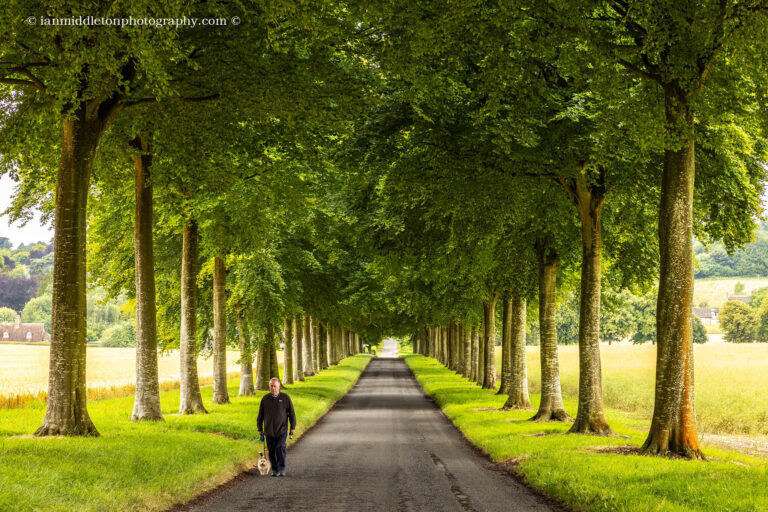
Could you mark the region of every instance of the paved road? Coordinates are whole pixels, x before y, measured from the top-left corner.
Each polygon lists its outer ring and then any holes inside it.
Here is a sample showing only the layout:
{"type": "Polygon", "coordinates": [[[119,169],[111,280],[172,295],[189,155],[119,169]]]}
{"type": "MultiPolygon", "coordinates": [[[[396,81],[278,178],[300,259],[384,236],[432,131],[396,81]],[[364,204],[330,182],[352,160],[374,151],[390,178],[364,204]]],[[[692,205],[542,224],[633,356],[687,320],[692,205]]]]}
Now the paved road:
{"type": "Polygon", "coordinates": [[[301,511],[551,511],[551,508],[506,474],[492,469],[492,464],[477,455],[431,401],[423,393],[403,361],[395,358],[379,358],[372,360],[355,387],[321,422],[288,451],[287,477],[267,477],[249,475],[236,485],[200,504],[193,510],[206,511],[276,511],[280,510],[301,511]]]}

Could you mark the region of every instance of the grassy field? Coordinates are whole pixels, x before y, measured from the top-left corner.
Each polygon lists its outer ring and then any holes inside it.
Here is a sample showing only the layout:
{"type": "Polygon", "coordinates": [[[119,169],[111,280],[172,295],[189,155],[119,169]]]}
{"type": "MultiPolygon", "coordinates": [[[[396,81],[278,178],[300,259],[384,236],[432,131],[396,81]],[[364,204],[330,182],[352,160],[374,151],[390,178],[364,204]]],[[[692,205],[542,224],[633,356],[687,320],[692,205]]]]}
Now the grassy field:
{"type": "MultiPolygon", "coordinates": [[[[39,426],[45,411],[43,402],[32,402],[24,408],[0,410],[0,508],[3,512],[44,510],[48,511],[161,510],[189,500],[204,491],[222,483],[255,463],[259,446],[256,419],[261,392],[255,397],[237,398],[239,381],[229,381],[230,405],[211,405],[212,388],[202,388],[203,398],[210,415],[178,416],[179,391],[175,390],[161,393],[161,403],[166,422],[158,423],[129,421],[133,401],[131,397],[90,402],[89,412],[101,435],[97,438],[32,438],[29,434],[39,426]]],[[[299,436],[352,387],[370,359],[366,354],[344,359],[339,365],[289,387],[289,393],[296,408],[299,436]]]]}
{"type": "Polygon", "coordinates": [[[693,301],[694,307],[702,303],[707,303],[709,307],[714,307],[718,308],[722,307],[725,302],[728,295],[736,295],[734,290],[736,283],[740,282],[744,284],[744,291],[738,295],[749,295],[758,289],[762,287],[768,286],[768,278],[724,278],[722,279],[699,279],[695,280],[693,301]]]}
{"type": "MultiPolygon", "coordinates": [[[[764,460],[704,445],[707,462],[641,456],[634,453],[645,439],[645,433],[638,429],[638,420],[632,415],[613,409],[607,411],[608,422],[621,437],[565,435],[570,424],[528,422],[534,411],[499,411],[507,397],[480,388],[445,368],[435,360],[416,355],[404,356],[420,383],[471,442],[487,453],[496,461],[507,461],[531,486],[577,510],[707,512],[768,510],[768,463],[764,460]]],[[[575,415],[577,404],[573,398],[567,398],[565,404],[568,411],[575,415]]],[[[538,407],[539,395],[531,393],[532,402],[538,407]]],[[[625,368],[630,371],[633,366],[629,362],[625,368]]]]}
{"type": "MultiPolygon", "coordinates": [[[[694,345],[696,408],[698,428],[703,432],[717,433],[768,434],[768,404],[766,392],[768,385],[768,344],[722,344],[694,345]]],[[[622,410],[641,420],[649,419],[653,408],[656,349],[655,345],[601,344],[604,398],[606,406],[622,410]]],[[[576,398],[578,393],[578,346],[559,346],[561,381],[564,396],[576,398]]],[[[529,384],[531,391],[540,392],[540,362],[537,347],[527,347],[529,384]]],[[[497,346],[496,369],[500,372],[501,349],[497,346]]]]}
{"type": "MultiPolygon", "coordinates": [[[[20,407],[30,400],[43,400],[47,395],[49,356],[49,345],[40,345],[0,344],[0,408],[20,407]]],[[[108,348],[88,345],[86,374],[89,399],[105,399],[132,395],[135,389],[135,348],[108,348]]],[[[178,350],[158,357],[159,380],[164,391],[178,386],[180,364],[178,350]]],[[[213,358],[201,356],[198,360],[198,370],[202,384],[210,384],[213,373],[213,358]]],[[[227,351],[227,364],[233,378],[239,372],[239,351],[227,351]]],[[[277,358],[282,361],[282,351],[277,358]]]]}

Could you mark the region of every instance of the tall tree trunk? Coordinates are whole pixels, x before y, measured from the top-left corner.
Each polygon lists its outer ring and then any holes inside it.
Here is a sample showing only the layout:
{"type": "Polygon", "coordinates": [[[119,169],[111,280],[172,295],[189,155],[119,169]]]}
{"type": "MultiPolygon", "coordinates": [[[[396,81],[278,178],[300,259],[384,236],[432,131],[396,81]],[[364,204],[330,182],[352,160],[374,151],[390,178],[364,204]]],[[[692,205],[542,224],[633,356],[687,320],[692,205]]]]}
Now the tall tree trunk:
{"type": "Polygon", "coordinates": [[[462,319],[461,328],[461,334],[463,342],[464,351],[463,356],[463,367],[462,374],[466,377],[471,380],[472,364],[472,345],[470,337],[470,331],[467,327],[464,319],[462,319]]]}
{"type": "Polygon", "coordinates": [[[213,338],[213,404],[225,404],[230,402],[227,386],[226,336],[226,270],[222,257],[216,255],[214,259],[213,294],[213,315],[214,319],[213,338]]]}
{"type": "Polygon", "coordinates": [[[570,186],[566,186],[579,212],[582,236],[582,257],[579,328],[579,397],[577,417],[569,432],[574,433],[588,433],[609,434],[613,432],[606,421],[603,409],[599,337],[600,323],[601,275],[602,240],[601,227],[601,216],[605,195],[604,183],[605,179],[602,170],[597,183],[593,185],[588,184],[582,170],[578,178],[574,179],[570,186]]]}
{"type": "Polygon", "coordinates": [[[484,372],[483,389],[495,389],[495,306],[498,299],[498,294],[493,294],[491,298],[483,303],[484,315],[484,372]]]}
{"type": "Polygon", "coordinates": [[[294,383],[293,354],[293,344],[294,330],[293,319],[286,317],[284,327],[285,340],[284,343],[284,357],[283,380],[283,384],[289,385],[294,383]]]}
{"type": "Polygon", "coordinates": [[[271,333],[269,328],[268,330],[268,334],[271,334],[271,341],[269,346],[270,364],[270,378],[277,378],[280,380],[279,366],[277,354],[277,347],[278,345],[276,337],[275,338],[274,328],[271,328],[271,333]]]}
{"type": "Polygon", "coordinates": [[[181,321],[180,344],[180,403],[179,414],[207,413],[202,401],[199,384],[197,362],[197,285],[198,233],[197,222],[193,219],[189,219],[185,224],[183,230],[183,237],[181,283],[181,321]]]}
{"type": "Polygon", "coordinates": [[[341,329],[341,344],[342,352],[341,357],[344,358],[348,357],[349,353],[348,352],[348,333],[346,329],[342,326],[341,329]]]}
{"type": "Polygon", "coordinates": [[[451,369],[458,373],[460,369],[459,366],[460,357],[459,348],[458,323],[456,320],[453,320],[450,325],[449,330],[450,328],[451,354],[452,355],[451,362],[451,369]]]}
{"type": "Polygon", "coordinates": [[[320,324],[317,320],[313,318],[312,321],[313,345],[313,364],[316,375],[320,370],[320,342],[321,344],[320,335],[320,324]]]}
{"type": "Polygon", "coordinates": [[[300,315],[296,317],[296,327],[295,331],[296,335],[295,356],[295,372],[294,379],[297,381],[305,381],[303,357],[304,346],[303,339],[303,332],[304,328],[303,317],[300,315]]]}
{"type": "Polygon", "coordinates": [[[693,355],[691,324],[691,311],[693,287],[692,226],[692,212],[695,166],[695,144],[691,136],[694,129],[694,116],[687,97],[678,84],[667,84],[664,88],[667,132],[681,140],[682,146],[677,150],[665,150],[659,216],[660,273],[657,309],[657,354],[654,410],[649,434],[642,448],[645,453],[663,453],[670,452],[689,458],[704,458],[698,444],[695,421],[693,355]]]}
{"type": "Polygon", "coordinates": [[[508,395],[511,384],[512,360],[512,350],[511,346],[512,342],[512,327],[511,323],[512,307],[512,297],[506,292],[502,302],[502,346],[501,369],[501,381],[499,390],[497,394],[501,394],[508,395]]]}
{"type": "Polygon", "coordinates": [[[140,134],[130,143],[132,147],[142,152],[142,154],[133,154],[135,203],[134,241],[136,304],[136,387],[134,404],[131,420],[164,420],[160,406],[156,325],[156,302],[153,243],[153,189],[150,177],[150,170],[152,162],[151,148],[146,137],[140,134]]]}
{"type": "Polygon", "coordinates": [[[484,335],[485,328],[484,323],[485,319],[483,319],[483,323],[478,331],[478,348],[477,369],[476,380],[477,384],[481,386],[484,384],[485,376],[485,333],[484,335]]]}
{"type": "Polygon", "coordinates": [[[526,334],[526,314],[527,304],[524,298],[514,295],[511,300],[510,321],[510,349],[511,369],[508,390],[508,398],[504,405],[504,409],[526,409],[531,407],[528,389],[525,332],[526,334]]]}
{"type": "Polygon", "coordinates": [[[303,319],[303,344],[302,342],[303,351],[302,355],[303,361],[304,376],[311,376],[315,374],[312,366],[312,344],[313,346],[312,333],[311,318],[309,315],[305,315],[303,319]]]}
{"type": "Polygon", "coordinates": [[[557,269],[559,262],[559,256],[555,251],[548,247],[544,240],[537,240],[536,248],[539,270],[539,311],[540,333],[541,385],[541,399],[539,409],[531,420],[536,421],[566,421],[571,419],[564,409],[559,374],[559,366],[555,319],[556,307],[556,301],[555,296],[557,269]]]}
{"type": "Polygon", "coordinates": [[[266,338],[258,341],[257,360],[257,366],[256,389],[261,390],[269,390],[269,381],[271,377],[271,348],[269,345],[270,338],[268,333],[266,338]]]}
{"type": "Polygon", "coordinates": [[[240,355],[241,375],[239,392],[238,396],[254,396],[253,364],[252,349],[249,336],[245,331],[244,320],[242,314],[242,307],[240,302],[238,301],[235,307],[236,319],[238,332],[238,336],[240,348],[240,355]]]}
{"type": "Polygon", "coordinates": [[[330,324],[327,321],[324,325],[324,346],[322,358],[322,368],[326,369],[330,367],[332,363],[332,329],[330,324]]]}
{"type": "Polygon", "coordinates": [[[474,382],[478,382],[478,371],[479,349],[479,337],[478,330],[474,324],[471,328],[470,342],[471,348],[471,372],[469,378],[470,381],[474,382]]]}
{"type": "Polygon", "coordinates": [[[318,371],[328,368],[328,360],[327,356],[328,352],[328,346],[327,342],[328,340],[326,324],[322,322],[317,322],[318,356],[318,371]]]}
{"type": "Polygon", "coordinates": [[[86,268],[85,254],[87,202],[91,171],[102,128],[100,123],[86,119],[85,102],[76,112],[76,118],[63,121],[61,157],[57,176],[55,213],[53,286],[52,333],[50,349],[49,381],[47,407],[43,423],[35,432],[35,436],[60,435],[99,435],[88,414],[86,392],[86,294],[85,290],[86,268]]]}

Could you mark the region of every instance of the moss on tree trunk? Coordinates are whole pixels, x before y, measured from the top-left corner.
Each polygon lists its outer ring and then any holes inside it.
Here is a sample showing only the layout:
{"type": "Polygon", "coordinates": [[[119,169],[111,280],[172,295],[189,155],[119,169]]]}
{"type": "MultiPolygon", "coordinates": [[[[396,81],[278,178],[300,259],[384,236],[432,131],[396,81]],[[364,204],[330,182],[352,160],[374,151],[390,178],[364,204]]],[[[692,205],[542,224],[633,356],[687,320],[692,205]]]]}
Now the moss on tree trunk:
{"type": "Polygon", "coordinates": [[[557,270],[559,262],[559,255],[550,247],[544,239],[539,239],[536,244],[536,248],[539,270],[539,308],[540,332],[541,386],[541,397],[539,409],[531,421],[566,421],[571,419],[564,409],[559,374],[559,367],[555,318],[556,306],[556,299],[555,295],[557,270]]]}
{"type": "Polygon", "coordinates": [[[145,136],[138,134],[130,144],[141,154],[131,154],[134,165],[134,213],[134,244],[136,304],[135,312],[136,320],[136,387],[134,404],[131,420],[145,420],[162,421],[163,417],[160,405],[156,325],[156,298],[153,241],[153,188],[150,176],[152,160],[151,148],[145,136]]]}
{"type": "Polygon", "coordinates": [[[181,319],[180,342],[180,403],[179,414],[207,413],[202,401],[198,379],[197,358],[197,270],[198,248],[198,231],[197,224],[194,219],[188,219],[183,228],[181,281],[181,319]]]}
{"type": "Polygon", "coordinates": [[[692,215],[695,166],[695,144],[691,136],[694,124],[694,117],[685,94],[678,85],[664,86],[667,132],[681,141],[681,148],[665,150],[662,178],[661,199],[659,211],[660,276],[657,309],[657,354],[654,410],[649,434],[642,448],[643,452],[654,454],[672,453],[689,458],[704,458],[698,443],[695,421],[694,396],[693,351],[691,325],[691,311],[693,287],[692,215]]]}
{"type": "Polygon", "coordinates": [[[528,389],[527,374],[526,343],[525,337],[526,325],[526,314],[527,304],[524,298],[512,295],[510,307],[510,371],[508,391],[508,398],[503,407],[505,409],[527,409],[531,407],[528,389]]]}
{"type": "Polygon", "coordinates": [[[214,259],[213,294],[213,317],[214,321],[213,334],[213,404],[225,404],[230,402],[227,386],[226,343],[226,272],[223,257],[217,255],[214,259]]]}

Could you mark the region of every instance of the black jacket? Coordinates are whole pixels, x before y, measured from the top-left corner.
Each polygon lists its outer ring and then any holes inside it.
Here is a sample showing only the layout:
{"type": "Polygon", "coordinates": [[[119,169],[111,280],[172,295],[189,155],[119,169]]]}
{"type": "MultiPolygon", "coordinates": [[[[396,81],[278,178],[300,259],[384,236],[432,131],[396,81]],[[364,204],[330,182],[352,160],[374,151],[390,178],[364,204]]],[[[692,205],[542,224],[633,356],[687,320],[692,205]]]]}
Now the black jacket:
{"type": "Polygon", "coordinates": [[[287,431],[286,427],[290,419],[290,429],[294,431],[296,424],[296,418],[291,399],[287,394],[280,392],[275,398],[270,392],[262,398],[259,409],[257,420],[257,427],[259,432],[263,432],[270,437],[277,437],[283,435],[287,431]]]}

